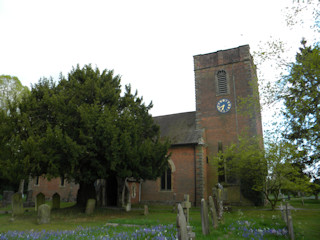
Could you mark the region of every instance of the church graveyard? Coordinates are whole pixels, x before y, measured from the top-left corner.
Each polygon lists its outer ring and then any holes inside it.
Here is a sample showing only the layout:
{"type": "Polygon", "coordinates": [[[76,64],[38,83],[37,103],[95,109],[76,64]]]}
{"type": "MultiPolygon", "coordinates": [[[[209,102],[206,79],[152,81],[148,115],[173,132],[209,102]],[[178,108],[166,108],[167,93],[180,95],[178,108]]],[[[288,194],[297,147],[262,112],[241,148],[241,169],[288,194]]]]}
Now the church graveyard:
{"type": "Polygon", "coordinates": [[[41,234],[44,239],[47,236],[60,236],[55,239],[68,239],[68,234],[78,234],[82,236],[89,236],[93,239],[97,239],[100,236],[125,236],[135,239],[144,239],[143,237],[150,236],[150,239],[160,239],[159,236],[163,236],[167,239],[175,239],[178,232],[177,221],[179,215],[184,216],[180,220],[184,220],[187,234],[187,239],[234,239],[239,235],[238,239],[266,239],[270,239],[273,235],[280,239],[299,239],[303,236],[307,239],[315,239],[314,236],[320,233],[318,229],[320,218],[318,213],[320,212],[320,203],[314,201],[306,200],[305,205],[306,209],[299,211],[293,209],[301,207],[301,201],[293,202],[287,208],[284,203],[282,212],[280,206],[277,211],[264,211],[269,208],[262,209],[250,207],[234,207],[232,212],[224,212],[223,217],[224,223],[220,222],[216,228],[212,219],[211,210],[215,202],[211,196],[206,203],[207,208],[206,212],[209,232],[205,236],[202,231],[202,225],[201,208],[192,206],[189,209],[189,225],[187,222],[184,210],[182,206],[184,201],[180,202],[179,213],[172,211],[172,205],[165,206],[148,204],[148,214],[145,215],[145,205],[132,205],[131,212],[127,212],[122,208],[116,209],[100,208],[98,206],[92,214],[88,215],[83,211],[81,213],[74,208],[66,208],[67,203],[63,202],[60,203],[60,209],[51,209],[54,203],[50,200],[45,202],[51,206],[43,211],[41,209],[43,205],[39,206],[39,211],[35,211],[35,208],[24,208],[24,214],[15,216],[14,221],[10,223],[11,212],[7,213],[1,211],[0,220],[0,238],[9,239],[14,239],[13,234],[28,234],[35,237],[41,234]],[[288,226],[283,219],[291,218],[293,224],[288,226]],[[290,228],[294,230],[294,238],[289,237],[290,228]],[[38,224],[38,217],[44,219],[42,224],[38,224]],[[308,212],[308,207],[313,210],[308,212]],[[286,209],[291,210],[288,214],[286,209]],[[285,217],[281,216],[283,211],[285,217]],[[32,229],[33,231],[26,231],[32,229]],[[60,229],[59,231],[53,229],[60,229]]]}

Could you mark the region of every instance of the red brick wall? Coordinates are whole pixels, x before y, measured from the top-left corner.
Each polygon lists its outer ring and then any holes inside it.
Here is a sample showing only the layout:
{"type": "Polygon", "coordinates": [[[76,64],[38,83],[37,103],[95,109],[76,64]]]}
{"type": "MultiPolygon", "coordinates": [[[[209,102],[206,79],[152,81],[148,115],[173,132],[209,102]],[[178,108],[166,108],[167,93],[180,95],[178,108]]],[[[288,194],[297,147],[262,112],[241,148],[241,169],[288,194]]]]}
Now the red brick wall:
{"type": "Polygon", "coordinates": [[[33,191],[33,201],[35,201],[35,198],[38,193],[42,192],[47,200],[51,199],[54,194],[57,193],[61,196],[60,197],[61,201],[76,201],[76,196],[79,188],[78,184],[70,183],[66,180],[65,179],[64,186],[61,186],[61,182],[60,178],[56,178],[49,181],[43,177],[39,177],[39,183],[38,185],[34,184],[36,183],[36,178],[31,179],[31,181],[29,181],[29,189],[31,188],[33,191]]]}
{"type": "MultiPolygon", "coordinates": [[[[238,101],[239,97],[246,97],[254,94],[258,94],[257,90],[253,86],[257,81],[255,69],[249,50],[249,46],[245,45],[237,48],[202,55],[194,56],[196,99],[197,129],[206,129],[207,154],[211,160],[218,151],[218,142],[221,141],[224,148],[232,143],[236,143],[239,135],[245,130],[252,136],[258,135],[262,135],[262,131],[261,116],[259,111],[254,111],[252,116],[242,114],[239,111],[238,101]],[[219,70],[224,70],[227,74],[229,89],[228,94],[220,95],[216,93],[217,81],[216,75],[219,70]],[[231,101],[232,107],[230,111],[226,113],[218,113],[216,106],[218,101],[223,98],[227,98],[231,101]]],[[[218,181],[218,177],[217,170],[213,164],[210,164],[207,172],[207,192],[211,193],[213,188],[218,181]]]]}
{"type": "Polygon", "coordinates": [[[160,190],[160,177],[155,181],[147,181],[142,183],[141,198],[142,202],[151,202],[172,203],[174,197],[174,193],[176,193],[176,201],[183,201],[184,194],[189,194],[189,198],[191,202],[195,203],[195,148],[191,145],[187,146],[171,147],[169,151],[171,154],[171,159],[174,163],[175,167],[175,170],[172,174],[172,191],[164,191],[160,190]]]}

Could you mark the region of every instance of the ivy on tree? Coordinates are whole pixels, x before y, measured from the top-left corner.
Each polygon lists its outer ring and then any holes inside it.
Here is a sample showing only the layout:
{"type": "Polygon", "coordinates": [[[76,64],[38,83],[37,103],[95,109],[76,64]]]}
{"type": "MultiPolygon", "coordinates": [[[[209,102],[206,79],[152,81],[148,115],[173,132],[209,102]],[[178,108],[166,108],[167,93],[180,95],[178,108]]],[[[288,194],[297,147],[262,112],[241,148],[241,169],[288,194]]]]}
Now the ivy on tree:
{"type": "Polygon", "coordinates": [[[45,173],[48,178],[61,176],[79,183],[80,187],[77,198],[78,206],[85,206],[87,199],[96,197],[94,182],[98,179],[104,179],[111,175],[121,178],[132,177],[138,179],[157,179],[166,168],[168,158],[167,154],[169,145],[167,141],[160,141],[160,134],[159,127],[154,123],[149,111],[152,107],[152,103],[145,105],[142,97],[138,97],[137,93],[133,94],[130,86],[126,86],[124,93],[121,93],[120,76],[114,76],[113,71],[94,69],[90,65],[86,65],[82,69],[78,66],[69,73],[67,78],[60,76],[60,81],[56,83],[47,79],[42,79],[32,87],[30,96],[24,98],[19,106],[19,111],[14,113],[12,117],[18,119],[22,127],[16,134],[21,140],[18,162],[23,162],[26,172],[35,177],[45,173]]]}

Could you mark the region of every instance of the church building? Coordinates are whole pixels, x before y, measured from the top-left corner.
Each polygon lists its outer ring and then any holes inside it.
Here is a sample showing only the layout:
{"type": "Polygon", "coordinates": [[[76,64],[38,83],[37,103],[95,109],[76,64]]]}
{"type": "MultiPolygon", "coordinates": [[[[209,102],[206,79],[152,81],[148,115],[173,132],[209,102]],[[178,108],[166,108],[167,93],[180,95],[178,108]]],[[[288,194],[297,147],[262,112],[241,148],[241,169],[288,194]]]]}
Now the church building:
{"type": "MultiPolygon", "coordinates": [[[[169,150],[171,154],[169,162],[169,169],[155,181],[128,182],[132,203],[169,203],[183,201],[184,194],[189,194],[189,200],[194,205],[200,205],[202,199],[212,195],[212,189],[219,181],[225,187],[225,200],[231,204],[249,204],[248,200],[244,198],[240,190],[239,182],[228,182],[227,176],[218,176],[218,171],[212,160],[217,153],[232,143],[236,143],[240,134],[245,131],[250,136],[262,136],[262,126],[259,108],[251,109],[250,114],[241,114],[239,99],[249,97],[259,98],[256,69],[250,51],[248,44],[240,47],[194,56],[195,89],[196,111],[154,117],[155,122],[160,126],[161,137],[170,139],[172,144],[169,150]]],[[[75,194],[78,188],[75,184],[65,183],[60,180],[53,185],[42,178],[30,180],[28,188],[33,190],[33,199],[40,191],[49,199],[56,192],[60,194],[61,198],[67,200],[75,199],[75,194]]],[[[108,182],[106,187],[107,205],[118,204],[116,199],[108,199],[108,182]]],[[[112,184],[114,189],[115,180],[112,184]]]]}

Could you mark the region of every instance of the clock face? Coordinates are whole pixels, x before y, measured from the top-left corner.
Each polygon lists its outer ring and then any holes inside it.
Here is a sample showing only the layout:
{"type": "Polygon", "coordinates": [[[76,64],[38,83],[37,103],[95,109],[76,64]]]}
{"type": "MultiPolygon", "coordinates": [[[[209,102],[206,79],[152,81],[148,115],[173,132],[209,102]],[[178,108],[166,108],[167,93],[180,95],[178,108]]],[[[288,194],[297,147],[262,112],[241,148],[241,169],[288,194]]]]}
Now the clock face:
{"type": "Polygon", "coordinates": [[[221,113],[227,113],[231,108],[231,101],[228,99],[227,99],[223,98],[225,99],[220,99],[217,104],[217,110],[221,113]]]}

